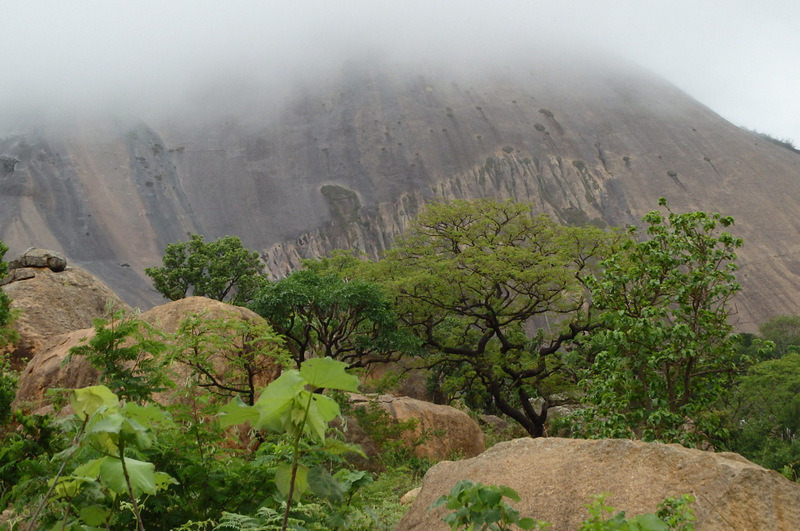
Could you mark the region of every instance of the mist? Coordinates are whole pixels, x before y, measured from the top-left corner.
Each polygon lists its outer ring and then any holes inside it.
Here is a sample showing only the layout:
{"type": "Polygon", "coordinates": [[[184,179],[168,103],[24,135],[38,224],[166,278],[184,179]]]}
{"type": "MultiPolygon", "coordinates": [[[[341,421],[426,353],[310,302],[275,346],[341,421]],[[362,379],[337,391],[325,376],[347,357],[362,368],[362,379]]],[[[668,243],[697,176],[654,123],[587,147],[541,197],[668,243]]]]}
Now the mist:
{"type": "Polygon", "coordinates": [[[742,0],[701,2],[678,0],[659,2],[569,0],[563,2],[517,1],[485,2],[464,0],[384,2],[354,1],[331,2],[157,1],[120,2],[79,0],[67,3],[21,2],[5,8],[0,35],[4,73],[0,87],[0,118],[6,131],[20,115],[62,116],[114,114],[152,119],[177,112],[237,112],[244,102],[256,102],[266,109],[279,107],[300,86],[313,86],[339,74],[346,64],[375,61],[406,68],[446,68],[464,75],[491,76],[494,68],[560,61],[565,68],[601,67],[605,62],[631,61],[671,82],[733,123],[793,140],[800,140],[800,103],[796,95],[800,80],[795,53],[800,47],[800,5],[774,0],[753,3],[742,0]]]}

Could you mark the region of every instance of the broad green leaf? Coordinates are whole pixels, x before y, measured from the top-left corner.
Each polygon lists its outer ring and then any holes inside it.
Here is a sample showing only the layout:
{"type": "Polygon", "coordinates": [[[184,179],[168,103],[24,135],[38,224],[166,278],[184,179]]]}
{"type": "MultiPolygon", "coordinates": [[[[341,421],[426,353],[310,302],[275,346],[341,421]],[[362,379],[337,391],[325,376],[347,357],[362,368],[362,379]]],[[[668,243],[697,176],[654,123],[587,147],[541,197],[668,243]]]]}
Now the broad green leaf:
{"type": "Polygon", "coordinates": [[[357,489],[371,484],[373,481],[372,475],[366,471],[353,471],[346,469],[341,469],[333,475],[342,486],[345,492],[349,492],[353,488],[357,489]]]}
{"type": "Polygon", "coordinates": [[[127,420],[121,413],[110,413],[99,419],[90,425],[86,430],[87,434],[93,434],[104,433],[119,434],[127,420]]]}
{"type": "Polygon", "coordinates": [[[96,482],[95,477],[90,477],[74,475],[64,476],[59,478],[54,489],[54,491],[59,498],[71,499],[78,495],[85,485],[96,482]]]}
{"type": "Polygon", "coordinates": [[[155,483],[158,490],[165,490],[171,485],[177,485],[181,483],[166,472],[158,471],[154,473],[155,483]]]}
{"type": "Polygon", "coordinates": [[[152,405],[142,406],[134,402],[128,402],[123,406],[123,411],[128,418],[135,420],[146,427],[151,427],[156,424],[170,419],[165,411],[161,406],[152,405]]]}
{"type": "Polygon", "coordinates": [[[105,524],[111,513],[111,509],[110,508],[97,505],[92,505],[80,509],[79,514],[82,521],[88,525],[97,527],[105,524]]]}
{"type": "Polygon", "coordinates": [[[103,385],[98,385],[74,390],[70,396],[70,402],[77,416],[82,419],[92,415],[102,406],[109,407],[117,406],[119,402],[117,397],[110,389],[103,385]]]}
{"type": "Polygon", "coordinates": [[[303,363],[300,369],[301,376],[312,386],[316,388],[327,389],[334,389],[353,392],[358,392],[359,381],[357,377],[349,374],[344,370],[348,367],[346,363],[326,357],[327,358],[313,358],[308,360],[303,363]]]}
{"type": "Polygon", "coordinates": [[[219,409],[220,421],[220,425],[224,428],[234,425],[241,424],[249,421],[252,422],[259,418],[259,411],[253,406],[246,405],[239,396],[237,396],[219,409]]]}
{"type": "MultiPolygon", "coordinates": [[[[290,489],[292,468],[292,464],[282,464],[277,467],[275,475],[275,483],[280,493],[287,498],[290,489]]],[[[296,502],[300,500],[303,494],[307,492],[309,488],[308,479],[308,468],[301,464],[298,464],[296,474],[292,500],[296,502]]]]}
{"type": "Polygon", "coordinates": [[[293,405],[295,399],[305,387],[306,383],[296,370],[285,371],[281,376],[266,387],[254,406],[260,412],[257,420],[253,422],[254,427],[258,429],[266,428],[281,433],[285,428],[281,419],[285,411],[293,405]]]}
{"type": "Polygon", "coordinates": [[[313,396],[313,400],[320,415],[326,423],[331,421],[340,415],[340,409],[338,403],[332,398],[326,395],[314,394],[313,396]]]}
{"type": "MultiPolygon", "coordinates": [[[[156,486],[154,473],[155,465],[151,463],[136,460],[129,458],[125,458],[125,465],[135,497],[143,493],[150,494],[156,494],[156,486]]],[[[123,472],[122,462],[118,459],[110,457],[105,457],[102,462],[100,469],[100,475],[105,484],[112,490],[118,493],[127,493],[127,488],[126,481],[123,472]]]]}
{"type": "Polygon", "coordinates": [[[669,531],[670,527],[655,514],[650,513],[636,516],[635,521],[641,531],[669,531]]]}
{"type": "Polygon", "coordinates": [[[318,466],[309,470],[308,475],[308,480],[311,491],[317,496],[321,498],[326,499],[335,504],[339,503],[344,499],[345,487],[325,469],[322,467],[318,466]]]}
{"type": "Polygon", "coordinates": [[[326,438],[325,441],[324,451],[330,455],[342,455],[346,453],[354,453],[365,458],[367,457],[364,451],[360,445],[351,443],[348,443],[335,438],[326,438]]]}
{"type": "Polygon", "coordinates": [[[95,478],[100,475],[100,468],[103,458],[98,458],[86,462],[77,467],[73,472],[74,475],[81,476],[85,476],[95,478]]]}

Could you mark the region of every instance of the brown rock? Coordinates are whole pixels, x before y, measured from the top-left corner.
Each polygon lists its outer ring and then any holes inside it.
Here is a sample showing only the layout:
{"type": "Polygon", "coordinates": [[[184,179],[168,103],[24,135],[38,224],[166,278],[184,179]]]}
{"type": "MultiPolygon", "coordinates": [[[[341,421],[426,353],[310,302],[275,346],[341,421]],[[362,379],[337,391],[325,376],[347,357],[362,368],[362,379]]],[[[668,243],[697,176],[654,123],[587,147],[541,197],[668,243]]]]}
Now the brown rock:
{"type": "Polygon", "coordinates": [[[35,268],[47,268],[55,272],[61,272],[67,267],[67,260],[58,252],[49,250],[31,247],[26,250],[21,256],[9,262],[9,270],[28,267],[35,268]]]}
{"type": "Polygon", "coordinates": [[[94,335],[93,327],[63,334],[44,340],[39,352],[26,366],[20,374],[15,407],[21,407],[26,410],[42,412],[48,405],[47,391],[56,388],[78,388],[97,384],[99,374],[82,356],[73,357],[69,362],[65,363],[71,348],[80,344],[85,339],[94,335]]]}
{"type": "Polygon", "coordinates": [[[666,497],[689,493],[697,497],[692,506],[697,517],[697,530],[759,530],[792,531],[800,529],[800,486],[735,454],[705,452],[673,445],[626,440],[583,440],[552,438],[529,439],[525,438],[498,444],[474,459],[439,463],[430,469],[424,479],[422,490],[409,511],[395,529],[399,531],[449,529],[441,520],[447,509],[427,510],[433,501],[462,479],[512,487],[520,494],[521,501],[513,505],[524,515],[553,523],[552,531],[577,529],[588,516],[585,506],[598,493],[611,493],[606,503],[631,515],[654,512],[658,504],[666,497]]]}
{"type": "MultiPolygon", "coordinates": [[[[264,324],[266,321],[259,315],[246,308],[232,305],[204,297],[189,297],[158,306],[142,314],[138,318],[166,334],[172,334],[177,333],[182,322],[187,318],[193,315],[198,315],[210,319],[220,319],[224,318],[264,324]]],[[[253,383],[256,389],[261,389],[280,375],[282,368],[278,362],[267,360],[261,370],[253,374],[253,383]]],[[[188,384],[191,377],[191,369],[185,365],[176,362],[171,368],[173,372],[172,377],[179,386],[188,384]]],[[[212,360],[216,368],[218,376],[228,369],[226,359],[233,356],[233,351],[223,351],[218,352],[212,360]]],[[[235,332],[230,332],[230,345],[241,346],[241,338],[235,336],[235,332]]],[[[169,395],[160,395],[155,398],[161,401],[170,401],[169,395]]]]}
{"type": "Polygon", "coordinates": [[[102,317],[112,308],[130,311],[130,307],[97,278],[80,268],[70,267],[60,272],[55,272],[47,268],[24,268],[13,269],[14,280],[2,288],[12,300],[11,307],[21,311],[14,326],[21,337],[11,352],[12,366],[21,370],[26,360],[32,360],[50,338],[69,332],[92,327],[94,319],[102,317]]]}
{"type": "MultiPolygon", "coordinates": [[[[99,375],[84,358],[77,356],[65,363],[71,348],[94,335],[94,328],[88,328],[57,336],[48,341],[44,341],[39,353],[29,362],[20,376],[16,403],[32,410],[39,409],[47,405],[46,391],[52,388],[76,388],[96,384],[99,375]]],[[[249,310],[202,297],[191,297],[160,306],[140,315],[139,318],[165,334],[175,333],[184,319],[194,314],[202,315],[211,319],[226,317],[234,319],[256,320],[263,322],[263,318],[249,310]]],[[[277,363],[268,363],[264,371],[255,376],[255,385],[260,389],[279,375],[281,368],[277,363]]],[[[191,374],[191,369],[176,362],[172,367],[172,376],[179,384],[186,384],[191,374]]],[[[157,394],[156,399],[162,402],[168,402],[173,399],[169,393],[157,394]]],[[[220,352],[214,362],[219,362],[218,371],[223,372],[222,361],[228,353],[220,352]]],[[[231,345],[239,339],[232,337],[231,345]]]]}
{"type": "MultiPolygon", "coordinates": [[[[376,401],[394,418],[401,422],[411,419],[418,420],[415,429],[402,436],[410,446],[421,438],[425,439],[414,450],[417,456],[439,460],[451,458],[455,455],[472,458],[485,450],[484,437],[479,425],[464,412],[449,406],[434,404],[407,397],[397,397],[390,395],[379,395],[376,401]]],[[[354,407],[365,406],[374,398],[355,394],[351,396],[354,407]]]]}

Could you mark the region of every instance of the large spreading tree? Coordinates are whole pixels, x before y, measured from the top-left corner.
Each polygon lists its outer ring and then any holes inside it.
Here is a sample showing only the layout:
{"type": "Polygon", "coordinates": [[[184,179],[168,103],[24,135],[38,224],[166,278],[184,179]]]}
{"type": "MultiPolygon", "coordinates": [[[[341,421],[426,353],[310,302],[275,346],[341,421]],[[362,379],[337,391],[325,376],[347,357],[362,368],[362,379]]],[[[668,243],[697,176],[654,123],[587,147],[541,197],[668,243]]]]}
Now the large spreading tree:
{"type": "Polygon", "coordinates": [[[586,278],[595,272],[597,263],[609,256],[620,235],[591,227],[565,227],[544,216],[533,216],[530,207],[519,203],[482,200],[431,204],[414,221],[409,231],[377,266],[376,278],[382,278],[394,293],[399,316],[427,346],[426,364],[441,374],[443,387],[457,389],[470,404],[491,405],[520,424],[532,437],[542,436],[558,375],[564,367],[563,358],[573,340],[598,326],[586,284],[586,278]]]}

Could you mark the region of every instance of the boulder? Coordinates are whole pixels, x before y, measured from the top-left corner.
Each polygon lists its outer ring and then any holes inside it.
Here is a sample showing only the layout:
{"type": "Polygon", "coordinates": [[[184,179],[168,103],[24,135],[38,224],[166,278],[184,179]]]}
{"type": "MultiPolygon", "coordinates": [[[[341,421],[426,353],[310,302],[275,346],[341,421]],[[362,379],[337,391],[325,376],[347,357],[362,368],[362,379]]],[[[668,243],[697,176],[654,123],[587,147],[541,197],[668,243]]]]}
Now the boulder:
{"type": "Polygon", "coordinates": [[[22,369],[26,362],[36,357],[48,340],[65,333],[92,327],[94,319],[105,316],[111,308],[131,311],[130,307],[124,302],[100,280],[82,269],[75,267],[69,267],[59,272],[46,268],[19,267],[11,271],[11,281],[2,287],[12,300],[11,307],[20,311],[14,325],[20,338],[11,350],[12,367],[18,370],[22,369]]]}
{"type": "MultiPolygon", "coordinates": [[[[70,349],[95,334],[92,327],[56,336],[45,342],[39,352],[26,366],[20,375],[16,404],[30,410],[40,410],[47,405],[47,390],[53,388],[76,388],[97,384],[99,375],[84,358],[77,356],[66,362],[70,349]]],[[[229,305],[218,301],[202,297],[191,297],[157,307],[137,317],[165,334],[174,334],[184,319],[195,314],[214,319],[223,317],[264,322],[263,318],[248,309],[229,305]]],[[[264,386],[280,374],[281,368],[278,362],[264,364],[266,369],[254,376],[257,389],[264,386]]],[[[173,377],[179,385],[187,382],[191,373],[190,368],[176,362],[171,368],[173,377]]],[[[169,392],[156,394],[157,400],[165,404],[173,399],[169,392]]],[[[222,352],[214,361],[221,373],[226,352],[222,352]]],[[[230,345],[240,339],[231,336],[230,345]]]]}
{"type": "Polygon", "coordinates": [[[66,362],[70,349],[80,344],[85,339],[94,335],[93,327],[63,334],[44,340],[39,352],[25,367],[19,377],[17,393],[14,408],[20,407],[26,410],[41,413],[49,411],[48,390],[58,388],[78,388],[97,384],[99,374],[83,357],[77,356],[66,362]]]}
{"type": "Polygon", "coordinates": [[[16,259],[9,261],[9,270],[13,271],[14,269],[30,267],[33,268],[47,268],[54,272],[60,272],[65,270],[67,266],[67,261],[60,253],[49,250],[31,247],[26,250],[23,254],[16,259]]]}
{"type": "Polygon", "coordinates": [[[458,457],[473,457],[484,451],[485,447],[483,433],[477,423],[464,412],[450,406],[434,404],[413,398],[388,395],[372,396],[353,394],[351,398],[354,407],[365,406],[373,399],[394,418],[401,422],[413,419],[417,421],[415,429],[405,433],[403,437],[409,445],[414,445],[421,437],[424,441],[414,447],[416,456],[438,460],[458,457]]]}
{"type": "Polygon", "coordinates": [[[524,438],[498,444],[476,458],[455,462],[441,462],[430,469],[424,478],[422,489],[409,511],[396,527],[397,531],[433,531],[450,529],[440,519],[449,512],[443,507],[428,512],[428,507],[440,496],[447,493],[456,482],[465,479],[486,484],[506,485],[516,490],[522,500],[513,504],[523,515],[550,522],[552,531],[574,531],[588,515],[585,505],[597,494],[611,493],[605,502],[629,515],[652,513],[665,497],[677,497],[685,493],[694,495],[696,500],[692,505],[697,518],[697,530],[800,530],[800,486],[733,453],[713,453],[672,445],[626,440],[586,440],[551,438],[524,438]]]}

